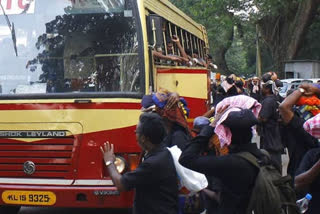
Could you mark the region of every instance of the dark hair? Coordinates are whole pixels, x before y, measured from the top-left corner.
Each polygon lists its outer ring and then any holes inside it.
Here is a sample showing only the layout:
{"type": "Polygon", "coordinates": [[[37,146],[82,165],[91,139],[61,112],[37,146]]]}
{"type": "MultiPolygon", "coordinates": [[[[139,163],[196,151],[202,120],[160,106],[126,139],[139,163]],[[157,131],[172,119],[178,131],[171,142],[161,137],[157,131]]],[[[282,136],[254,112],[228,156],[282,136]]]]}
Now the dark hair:
{"type": "Polygon", "coordinates": [[[193,52],[195,54],[199,54],[199,53],[198,49],[194,49],[193,52]]]}
{"type": "MultiPolygon", "coordinates": [[[[263,75],[262,78],[263,83],[265,83],[269,81],[270,80],[272,80],[271,76],[272,77],[269,73],[267,73],[263,75]]],[[[265,86],[265,87],[270,90],[271,93],[273,93],[272,89],[272,85],[269,85],[265,86]]]]}
{"type": "Polygon", "coordinates": [[[262,77],[262,81],[265,83],[269,81],[269,79],[270,81],[272,76],[268,73],[265,73],[262,77]]]}
{"type": "Polygon", "coordinates": [[[143,113],[140,117],[139,122],[140,122],[137,128],[137,133],[146,137],[150,140],[152,144],[160,144],[163,140],[166,135],[166,132],[163,120],[162,119],[158,114],[154,113],[143,113]]]}
{"type": "Polygon", "coordinates": [[[212,61],[213,58],[211,54],[207,54],[208,59],[211,59],[212,61]]]}
{"type": "Polygon", "coordinates": [[[244,86],[244,85],[243,81],[239,80],[235,82],[235,85],[239,88],[243,88],[244,86]]]}

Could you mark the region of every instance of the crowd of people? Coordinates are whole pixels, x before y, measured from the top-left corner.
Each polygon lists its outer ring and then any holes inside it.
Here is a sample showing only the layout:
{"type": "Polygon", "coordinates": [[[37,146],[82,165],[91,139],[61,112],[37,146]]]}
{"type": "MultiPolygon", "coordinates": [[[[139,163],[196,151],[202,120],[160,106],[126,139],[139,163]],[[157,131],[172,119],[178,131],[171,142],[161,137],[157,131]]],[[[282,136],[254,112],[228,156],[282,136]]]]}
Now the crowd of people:
{"type": "Polygon", "coordinates": [[[152,51],[152,53],[156,63],[165,64],[170,64],[175,63],[178,65],[192,67],[205,67],[209,69],[217,69],[217,67],[212,61],[212,57],[209,53],[203,58],[201,58],[199,54],[199,50],[195,49],[191,49],[187,48],[186,51],[182,46],[179,37],[173,34],[172,38],[168,38],[167,41],[165,48],[166,46],[166,51],[164,51],[162,47],[155,47],[155,50],[152,51]],[[173,50],[175,50],[174,46],[177,46],[176,50],[178,50],[180,54],[177,53],[173,50]]]}
{"type": "Polygon", "coordinates": [[[113,145],[108,143],[101,149],[108,172],[119,191],[126,191],[135,189],[135,199],[132,213],[149,213],[199,213],[204,210],[209,214],[247,214],[249,203],[260,169],[239,154],[249,153],[258,164],[272,166],[283,175],[291,175],[291,186],[296,190],[292,197],[297,198],[303,197],[307,192],[313,196],[307,213],[316,214],[320,213],[320,150],[319,146],[320,132],[320,85],[302,84],[296,91],[290,91],[285,99],[278,95],[280,83],[276,73],[268,72],[260,78],[256,77],[246,81],[233,75],[229,76],[222,80],[218,74],[212,88],[213,102],[212,109],[203,115],[199,115],[194,121],[192,130],[189,126],[186,119],[190,111],[185,100],[175,93],[162,89],[153,94],[144,96],[141,103],[143,112],[136,130],[137,141],[144,152],[143,161],[135,171],[128,172],[122,175],[118,173],[114,164],[115,159],[113,145]],[[205,175],[208,181],[208,186],[196,195],[205,209],[189,212],[183,209],[185,203],[180,188],[173,158],[166,147],[178,146],[182,152],[179,161],[182,166],[205,175]],[[289,165],[286,169],[283,165],[281,157],[286,149],[289,154],[289,165]],[[260,145],[251,142],[254,135],[260,136],[260,145]]]}

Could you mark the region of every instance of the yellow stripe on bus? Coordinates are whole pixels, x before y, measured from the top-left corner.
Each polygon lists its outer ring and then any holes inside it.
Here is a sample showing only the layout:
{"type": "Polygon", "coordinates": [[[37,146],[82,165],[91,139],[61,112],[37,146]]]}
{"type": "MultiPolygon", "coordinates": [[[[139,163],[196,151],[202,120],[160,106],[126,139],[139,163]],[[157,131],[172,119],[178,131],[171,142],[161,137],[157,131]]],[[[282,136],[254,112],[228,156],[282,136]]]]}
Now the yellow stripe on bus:
{"type": "Polygon", "coordinates": [[[74,134],[88,133],[123,128],[137,125],[141,110],[114,110],[94,109],[92,110],[39,110],[17,111],[1,111],[0,114],[1,119],[0,128],[2,130],[66,130],[70,130],[74,134]],[[82,125],[82,129],[73,126],[76,124],[82,125]]]}
{"type": "Polygon", "coordinates": [[[50,97],[47,98],[49,99],[41,99],[21,100],[0,100],[0,104],[15,104],[17,103],[22,104],[26,104],[45,103],[75,103],[76,100],[90,100],[92,104],[93,103],[140,103],[141,101],[141,99],[124,98],[92,98],[94,99],[88,98],[83,98],[63,99],[50,99],[50,97]]]}
{"type": "Polygon", "coordinates": [[[207,99],[207,75],[205,74],[179,74],[177,73],[169,74],[165,73],[167,74],[158,74],[158,87],[162,87],[167,89],[171,91],[179,93],[180,96],[185,97],[183,96],[202,99],[207,99]]]}

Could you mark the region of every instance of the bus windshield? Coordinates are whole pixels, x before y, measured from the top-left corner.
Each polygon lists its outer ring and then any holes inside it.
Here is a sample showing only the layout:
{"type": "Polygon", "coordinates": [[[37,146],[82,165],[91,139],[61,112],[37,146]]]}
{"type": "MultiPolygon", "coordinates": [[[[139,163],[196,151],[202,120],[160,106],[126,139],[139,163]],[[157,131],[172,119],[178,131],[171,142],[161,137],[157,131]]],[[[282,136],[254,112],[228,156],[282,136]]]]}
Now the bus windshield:
{"type": "Polygon", "coordinates": [[[143,74],[141,67],[143,57],[139,47],[138,33],[140,29],[137,24],[137,12],[134,5],[133,0],[0,0],[1,5],[0,12],[0,91],[2,95],[15,94],[38,94],[82,92],[87,93],[120,92],[132,92],[139,93],[143,90],[141,78],[143,74]]]}

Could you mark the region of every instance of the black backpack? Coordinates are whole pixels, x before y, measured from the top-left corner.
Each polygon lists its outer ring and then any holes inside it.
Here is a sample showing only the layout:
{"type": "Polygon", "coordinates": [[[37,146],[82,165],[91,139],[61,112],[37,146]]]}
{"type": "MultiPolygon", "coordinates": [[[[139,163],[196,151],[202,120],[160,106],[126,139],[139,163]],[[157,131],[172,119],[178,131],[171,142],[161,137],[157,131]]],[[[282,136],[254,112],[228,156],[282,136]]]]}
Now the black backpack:
{"type": "Polygon", "coordinates": [[[259,169],[259,170],[250,198],[246,214],[300,214],[299,208],[296,204],[296,195],[294,190],[291,185],[292,180],[290,176],[282,176],[277,168],[270,164],[264,164],[252,154],[248,152],[242,152],[237,154],[237,155],[246,160],[259,169]]]}

